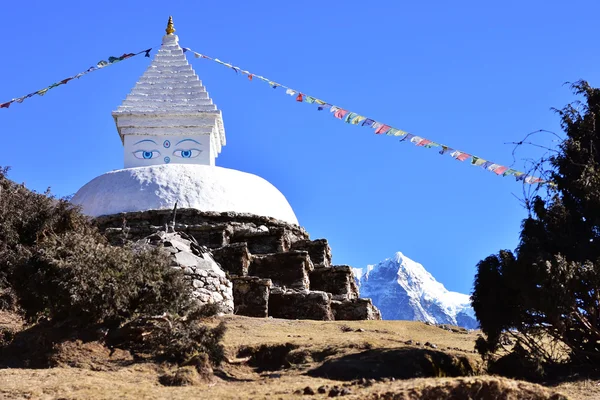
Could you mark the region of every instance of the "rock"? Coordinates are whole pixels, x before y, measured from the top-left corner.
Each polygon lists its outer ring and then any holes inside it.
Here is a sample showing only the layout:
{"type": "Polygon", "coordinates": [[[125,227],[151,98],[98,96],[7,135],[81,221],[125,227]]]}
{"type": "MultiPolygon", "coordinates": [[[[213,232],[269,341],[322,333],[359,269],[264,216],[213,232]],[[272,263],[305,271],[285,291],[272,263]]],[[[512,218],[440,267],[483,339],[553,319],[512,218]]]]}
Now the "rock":
{"type": "Polygon", "coordinates": [[[253,256],[249,268],[249,275],[264,278],[268,278],[272,280],[274,285],[300,289],[309,289],[309,273],[313,270],[313,266],[307,252],[301,251],[293,251],[291,252],[253,256]]]}
{"type": "Polygon", "coordinates": [[[313,263],[315,268],[327,268],[331,266],[332,255],[331,254],[331,250],[326,239],[322,239],[312,240],[304,239],[306,240],[300,240],[292,244],[291,249],[296,250],[307,251],[313,263]]]}
{"type": "Polygon", "coordinates": [[[414,341],[413,343],[413,340],[408,340],[404,342],[406,345],[413,345],[414,341]]]}
{"type": "Polygon", "coordinates": [[[182,232],[170,233],[163,232],[159,235],[154,234],[147,238],[136,242],[136,246],[150,246],[155,247],[160,246],[171,249],[177,248],[178,252],[174,254],[169,251],[171,258],[171,266],[183,272],[185,281],[189,282],[192,289],[192,295],[201,305],[218,304],[219,313],[233,313],[233,284],[225,278],[225,273],[213,259],[208,249],[200,245],[191,237],[182,232]]]}
{"type": "Polygon", "coordinates": [[[303,393],[305,395],[314,395],[315,393],[315,391],[310,387],[308,386],[304,388],[303,393]]]}
{"type": "Polygon", "coordinates": [[[317,392],[321,394],[325,394],[327,391],[328,387],[327,385],[324,385],[320,386],[317,390],[317,392]]]}
{"type": "Polygon", "coordinates": [[[331,293],[336,300],[348,300],[357,299],[359,296],[358,288],[355,281],[351,267],[343,265],[345,266],[336,266],[329,268],[315,268],[310,274],[310,289],[324,291],[331,293]]]}
{"type": "Polygon", "coordinates": [[[371,299],[358,298],[353,300],[341,301],[333,300],[331,303],[332,310],[334,314],[335,320],[381,320],[381,314],[377,308],[372,303],[371,299]]]}
{"type": "Polygon", "coordinates": [[[268,310],[270,291],[272,284],[271,279],[263,279],[256,277],[232,277],[233,287],[233,301],[235,305],[235,314],[253,317],[259,317],[264,318],[268,316],[268,310]]]}
{"type": "Polygon", "coordinates": [[[324,320],[333,320],[333,314],[331,310],[331,300],[327,293],[324,292],[298,291],[290,290],[280,293],[271,292],[269,299],[269,316],[276,318],[299,319],[324,320]]]}
{"type": "Polygon", "coordinates": [[[246,242],[242,242],[240,243],[235,243],[213,250],[213,258],[219,263],[221,267],[231,275],[242,276],[247,276],[251,256],[246,242]]]}

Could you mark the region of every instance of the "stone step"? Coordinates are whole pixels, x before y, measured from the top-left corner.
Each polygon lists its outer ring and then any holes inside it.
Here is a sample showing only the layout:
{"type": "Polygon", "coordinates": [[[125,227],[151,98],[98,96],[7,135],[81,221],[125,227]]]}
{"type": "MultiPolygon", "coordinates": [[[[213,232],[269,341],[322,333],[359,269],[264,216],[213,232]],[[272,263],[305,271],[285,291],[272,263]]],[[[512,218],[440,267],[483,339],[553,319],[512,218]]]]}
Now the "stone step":
{"type": "Polygon", "coordinates": [[[309,278],[310,280],[310,289],[315,290],[324,291],[332,294],[334,300],[348,300],[357,299],[359,296],[359,292],[354,277],[352,269],[350,266],[343,265],[341,266],[335,266],[328,268],[316,268],[310,272],[309,278]]]}
{"type": "Polygon", "coordinates": [[[248,271],[251,260],[251,255],[248,249],[247,243],[243,242],[241,243],[233,243],[214,250],[212,251],[213,257],[221,266],[226,271],[231,275],[243,277],[248,275],[248,271]]]}
{"type": "Polygon", "coordinates": [[[335,319],[331,307],[331,299],[327,293],[320,291],[311,291],[305,290],[301,291],[285,290],[285,291],[278,288],[272,288],[270,294],[268,304],[268,313],[270,317],[277,318],[291,319],[322,320],[329,321],[335,319]]]}
{"type": "Polygon", "coordinates": [[[270,291],[272,284],[271,280],[257,277],[249,277],[232,277],[233,289],[234,314],[252,317],[266,318],[268,315],[268,310],[270,291]]]}
{"type": "Polygon", "coordinates": [[[326,239],[318,239],[314,240],[305,239],[294,242],[291,246],[291,250],[299,250],[308,251],[315,268],[327,268],[331,266],[332,255],[331,254],[331,250],[326,239]]]}
{"type": "Polygon", "coordinates": [[[360,298],[351,300],[341,301],[332,300],[331,305],[335,320],[380,320],[382,319],[380,311],[373,304],[370,298],[360,298]]]}
{"type": "Polygon", "coordinates": [[[307,289],[310,287],[309,274],[314,268],[307,252],[301,251],[291,251],[291,252],[256,255],[252,255],[248,271],[248,275],[271,279],[276,286],[299,289],[307,289]]]}

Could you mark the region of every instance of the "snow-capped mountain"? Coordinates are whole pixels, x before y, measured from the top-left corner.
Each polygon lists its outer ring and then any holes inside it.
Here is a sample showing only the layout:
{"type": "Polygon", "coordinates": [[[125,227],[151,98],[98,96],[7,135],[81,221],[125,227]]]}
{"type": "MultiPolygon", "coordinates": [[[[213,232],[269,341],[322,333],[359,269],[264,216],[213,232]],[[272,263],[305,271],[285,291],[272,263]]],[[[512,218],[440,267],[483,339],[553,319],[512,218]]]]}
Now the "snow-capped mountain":
{"type": "Polygon", "coordinates": [[[374,304],[380,309],[383,319],[390,320],[416,320],[441,324],[452,324],[471,329],[478,329],[478,323],[470,304],[469,295],[449,291],[439,282],[420,264],[403,255],[400,251],[392,257],[386,259],[375,265],[368,265],[366,269],[355,268],[354,273],[358,283],[361,297],[371,298],[374,304]]]}

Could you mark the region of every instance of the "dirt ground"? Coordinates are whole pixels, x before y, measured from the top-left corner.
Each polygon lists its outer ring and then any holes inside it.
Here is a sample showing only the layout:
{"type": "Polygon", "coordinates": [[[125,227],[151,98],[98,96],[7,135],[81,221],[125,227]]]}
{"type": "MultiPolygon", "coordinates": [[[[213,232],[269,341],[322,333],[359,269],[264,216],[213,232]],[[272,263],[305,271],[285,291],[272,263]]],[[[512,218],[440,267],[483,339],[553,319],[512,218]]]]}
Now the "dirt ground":
{"type": "MultiPolygon", "coordinates": [[[[199,399],[228,399],[251,398],[255,399],[326,398],[336,395],[351,399],[563,399],[562,392],[573,400],[600,398],[600,386],[598,381],[585,381],[563,384],[550,388],[524,382],[482,375],[480,357],[472,351],[477,333],[453,332],[418,322],[400,321],[340,321],[332,322],[265,319],[228,316],[206,321],[213,325],[224,319],[228,327],[225,339],[228,361],[215,370],[215,378],[195,386],[174,387],[160,385],[159,376],[174,370],[170,366],[147,363],[133,363],[124,354],[117,352],[113,356],[97,343],[74,343],[65,347],[54,369],[0,369],[0,399],[199,399]]],[[[0,315],[0,325],[10,323],[0,315]]]]}

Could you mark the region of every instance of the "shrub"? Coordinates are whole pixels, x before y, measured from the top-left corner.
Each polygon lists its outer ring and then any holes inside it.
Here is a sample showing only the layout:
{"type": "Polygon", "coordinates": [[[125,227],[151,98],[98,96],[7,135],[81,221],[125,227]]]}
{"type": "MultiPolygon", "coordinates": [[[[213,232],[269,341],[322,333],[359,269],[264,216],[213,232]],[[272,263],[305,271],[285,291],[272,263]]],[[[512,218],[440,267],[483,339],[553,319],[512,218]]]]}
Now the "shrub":
{"type": "Polygon", "coordinates": [[[530,215],[522,223],[519,245],[515,252],[502,251],[478,263],[472,299],[474,309],[482,329],[487,336],[487,344],[480,343],[480,350],[494,351],[503,331],[518,332],[521,348],[515,357],[521,360],[535,360],[536,364],[556,365],[568,357],[570,361],[596,368],[600,365],[600,91],[582,81],[573,85],[574,94],[583,95],[585,101],[570,105],[558,111],[566,137],[550,160],[548,174],[554,183],[545,199],[538,196],[528,201],[530,215]]]}
{"type": "MultiPolygon", "coordinates": [[[[204,327],[199,321],[202,317],[214,314],[214,307],[198,308],[191,296],[191,285],[185,282],[181,271],[171,268],[169,256],[159,248],[136,247],[132,245],[118,246],[110,245],[78,208],[67,201],[53,198],[49,193],[41,194],[30,191],[6,178],[7,168],[0,169],[0,308],[14,308],[16,301],[30,322],[45,318],[38,335],[21,335],[23,340],[40,341],[51,346],[65,336],[67,330],[70,335],[89,335],[90,329],[103,328],[97,332],[108,332],[107,341],[138,353],[144,353],[163,360],[181,363],[204,359],[201,355],[206,354],[212,363],[219,364],[224,357],[224,350],[220,342],[226,329],[223,324],[215,328],[204,327]]],[[[197,368],[202,369],[199,362],[197,368]]]]}

